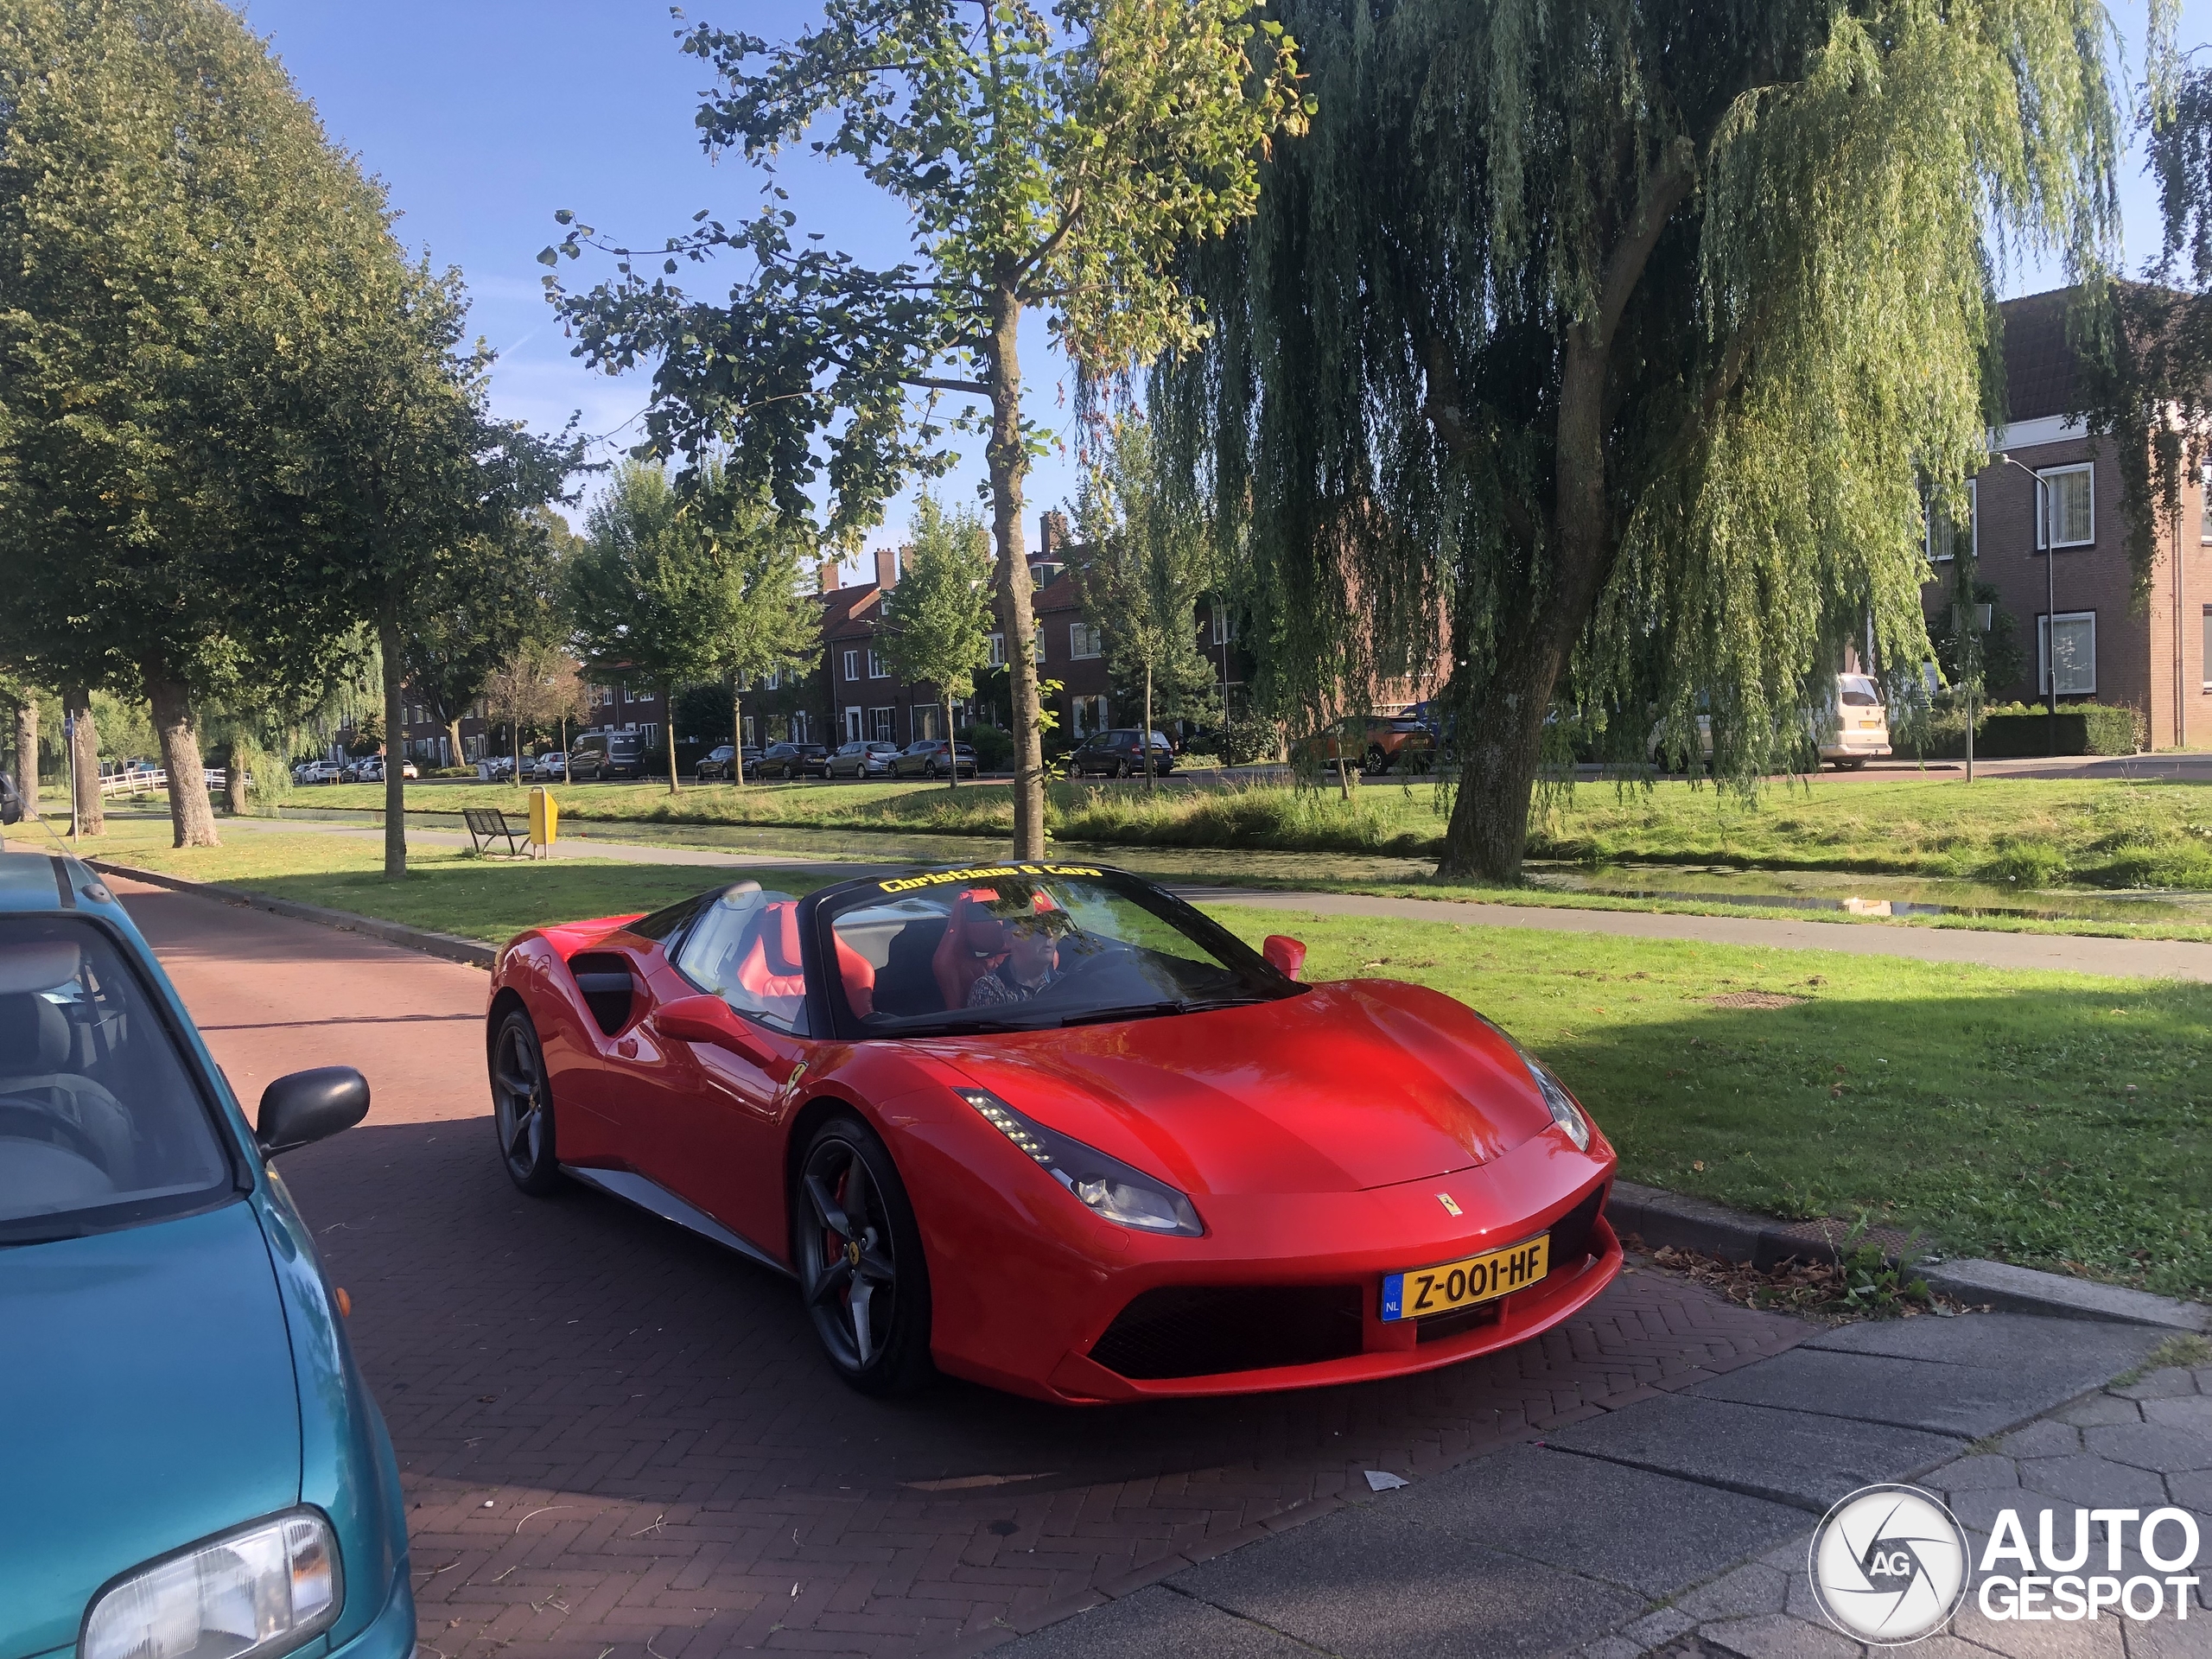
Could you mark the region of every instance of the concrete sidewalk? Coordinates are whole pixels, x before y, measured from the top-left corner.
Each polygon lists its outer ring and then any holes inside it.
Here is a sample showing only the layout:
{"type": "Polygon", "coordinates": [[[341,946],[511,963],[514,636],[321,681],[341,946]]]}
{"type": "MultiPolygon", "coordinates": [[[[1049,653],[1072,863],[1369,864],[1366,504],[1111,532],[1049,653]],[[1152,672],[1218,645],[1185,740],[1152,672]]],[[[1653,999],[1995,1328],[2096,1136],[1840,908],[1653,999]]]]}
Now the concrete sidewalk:
{"type": "MultiPolygon", "coordinates": [[[[1677,1395],[1655,1395],[1400,1490],[1385,1491],[994,1649],[1001,1659],[1205,1659],[1325,1655],[1348,1659],[1452,1659],[1548,1653],[1619,1659],[1648,1653],[1775,1659],[1860,1654],[1815,1608],[1805,1563],[1814,1521],[1839,1498],[1872,1482],[1909,1480],[1945,1497],[1980,1551],[1999,1508],[2017,1508],[2032,1536],[2038,1509],[2057,1508],[2061,1534],[2075,1503],[2189,1509],[2212,1541],[2212,1368],[2160,1370],[2124,1387],[2103,1386],[2142,1362],[2161,1335],[2139,1329],[2003,1313],[1851,1325],[1677,1395]]],[[[2212,1651],[2202,1584],[2194,1623],[1995,1625],[1968,1605],[1954,1633],[1914,1651],[1949,1659],[1980,1654],[2177,1658],[2212,1651]]]]}

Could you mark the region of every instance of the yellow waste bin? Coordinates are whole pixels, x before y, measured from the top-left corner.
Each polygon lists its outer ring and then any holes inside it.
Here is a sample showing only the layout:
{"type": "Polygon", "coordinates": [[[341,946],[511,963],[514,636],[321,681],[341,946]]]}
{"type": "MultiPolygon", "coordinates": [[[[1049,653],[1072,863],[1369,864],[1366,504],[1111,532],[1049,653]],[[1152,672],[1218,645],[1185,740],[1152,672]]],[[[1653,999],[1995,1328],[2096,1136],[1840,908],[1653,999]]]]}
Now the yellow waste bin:
{"type": "Polygon", "coordinates": [[[531,790],[529,803],[529,839],[533,849],[533,856],[549,856],[548,849],[556,838],[559,811],[556,799],[549,790],[540,786],[531,790]]]}

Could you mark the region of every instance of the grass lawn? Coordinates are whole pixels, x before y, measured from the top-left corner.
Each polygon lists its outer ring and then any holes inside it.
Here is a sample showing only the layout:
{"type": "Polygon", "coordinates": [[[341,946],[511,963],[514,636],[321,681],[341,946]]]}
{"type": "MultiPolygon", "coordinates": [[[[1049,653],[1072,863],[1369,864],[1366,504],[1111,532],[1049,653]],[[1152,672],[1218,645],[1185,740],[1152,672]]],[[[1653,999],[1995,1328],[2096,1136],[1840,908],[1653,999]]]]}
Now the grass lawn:
{"type": "MultiPolygon", "coordinates": [[[[2211,1295],[2212,1074],[2197,1079],[2212,988],[1452,924],[1295,916],[1222,906],[1213,912],[1243,938],[1293,931],[1310,944],[1309,977],[1394,976],[1431,984],[1484,1010],[1550,1061],[1601,1118],[1630,1178],[1788,1217],[1866,1214],[1884,1224],[1922,1229],[1942,1245],[2183,1294],[2211,1295]],[[1751,989],[1805,999],[1769,1010],[1716,1007],[1711,999],[1751,989]]],[[[405,883],[385,883],[375,842],[312,832],[235,834],[223,849],[172,851],[162,824],[118,820],[96,855],[497,942],[536,922],[650,909],[742,872],[580,861],[517,864],[419,848],[405,883]]],[[[799,892],[823,877],[766,868],[762,885],[799,892]]]]}
{"type": "MultiPolygon", "coordinates": [[[[1597,863],[1637,861],[1885,873],[2044,887],[2071,881],[2095,887],[2212,889],[2212,788],[2185,782],[1985,779],[1968,786],[1949,775],[1770,786],[1753,802],[1677,780],[1623,787],[1587,783],[1539,807],[1533,817],[1529,855],[1597,863]]],[[[1057,784],[1051,788],[1050,830],[1057,838],[1095,843],[1424,856],[1437,851],[1445,823],[1439,789],[1429,783],[1367,784],[1345,802],[1332,789],[1300,791],[1278,785],[1166,786],[1148,795],[1141,784],[1057,784]]],[[[558,792],[564,814],[574,820],[994,836],[1011,833],[1011,795],[1006,785],[844,784],[690,787],[671,797],[661,785],[587,785],[558,792]]],[[[455,812],[468,804],[519,808],[522,792],[505,785],[424,785],[408,791],[409,810],[455,812]]],[[[290,805],[381,808],[381,786],[347,785],[293,791],[290,805]]]]}
{"type": "Polygon", "coordinates": [[[1923,1230],[1948,1249],[2063,1269],[2179,1295],[2212,1296],[2212,1071],[2201,1066],[2212,987],[1465,925],[1256,913],[1225,906],[1214,913],[1243,938],[1292,931],[1311,946],[1307,977],[1391,976],[1433,985],[1488,1014],[1552,1064],[1605,1125],[1630,1179],[1791,1217],[1837,1215],[1923,1230]],[[1758,1010],[1716,1007],[1710,998],[1754,989],[1806,999],[1799,1006],[1758,1010]]]}

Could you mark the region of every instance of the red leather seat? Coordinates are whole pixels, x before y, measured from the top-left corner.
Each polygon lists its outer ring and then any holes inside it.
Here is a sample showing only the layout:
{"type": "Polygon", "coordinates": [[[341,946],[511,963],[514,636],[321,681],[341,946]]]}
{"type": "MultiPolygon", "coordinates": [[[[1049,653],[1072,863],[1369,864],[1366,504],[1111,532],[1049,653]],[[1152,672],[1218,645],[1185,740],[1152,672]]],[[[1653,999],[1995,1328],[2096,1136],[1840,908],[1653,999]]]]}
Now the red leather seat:
{"type": "Polygon", "coordinates": [[[785,902],[767,906],[760,920],[752,945],[744,955],[736,976],[739,985],[753,995],[765,998],[803,998],[805,991],[795,903],[785,902]]]}
{"type": "Polygon", "coordinates": [[[987,907],[997,896],[987,889],[962,893],[955,901],[947,925],[932,958],[932,970],[947,1011],[965,1008],[969,993],[976,981],[995,969],[1005,958],[1004,925],[987,907]]]}
{"type": "Polygon", "coordinates": [[[836,959],[848,1004],[856,1017],[865,1019],[873,1013],[876,974],[874,965],[833,931],[836,959]]]}

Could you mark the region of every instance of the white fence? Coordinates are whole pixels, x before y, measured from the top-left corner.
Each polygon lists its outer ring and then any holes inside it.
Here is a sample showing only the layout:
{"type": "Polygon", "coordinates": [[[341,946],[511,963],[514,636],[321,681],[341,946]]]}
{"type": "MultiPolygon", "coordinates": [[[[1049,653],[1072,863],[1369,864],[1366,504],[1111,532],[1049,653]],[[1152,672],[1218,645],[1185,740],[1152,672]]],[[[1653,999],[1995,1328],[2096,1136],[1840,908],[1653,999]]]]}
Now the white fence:
{"type": "MultiPolygon", "coordinates": [[[[168,789],[168,774],[162,769],[145,769],[102,777],[99,791],[103,798],[133,796],[168,789]]],[[[205,786],[211,793],[222,791],[226,785],[226,772],[220,768],[204,768],[203,772],[205,786]]]]}

